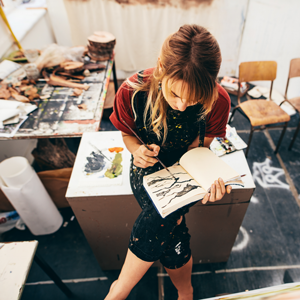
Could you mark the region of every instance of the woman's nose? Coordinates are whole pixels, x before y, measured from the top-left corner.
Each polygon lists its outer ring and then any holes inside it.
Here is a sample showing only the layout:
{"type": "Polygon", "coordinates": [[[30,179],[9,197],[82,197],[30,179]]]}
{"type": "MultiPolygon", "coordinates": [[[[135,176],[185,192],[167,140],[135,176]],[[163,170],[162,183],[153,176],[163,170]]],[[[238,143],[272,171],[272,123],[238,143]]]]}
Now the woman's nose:
{"type": "Polygon", "coordinates": [[[187,101],[181,100],[179,100],[177,104],[178,109],[181,111],[185,111],[185,109],[186,109],[188,105],[187,106],[187,101]]]}

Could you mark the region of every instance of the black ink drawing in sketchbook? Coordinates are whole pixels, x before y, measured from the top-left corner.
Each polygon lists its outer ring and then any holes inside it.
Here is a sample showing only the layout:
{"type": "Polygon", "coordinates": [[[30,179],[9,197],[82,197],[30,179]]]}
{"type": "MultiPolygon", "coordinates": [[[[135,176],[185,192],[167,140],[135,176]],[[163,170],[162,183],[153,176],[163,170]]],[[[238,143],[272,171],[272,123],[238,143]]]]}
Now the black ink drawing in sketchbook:
{"type": "Polygon", "coordinates": [[[233,184],[244,186],[240,174],[239,174],[210,150],[204,147],[199,147],[191,150],[184,154],[179,161],[179,165],[175,165],[168,168],[171,173],[176,177],[174,181],[173,177],[164,169],[143,177],[143,185],[157,210],[163,218],[180,208],[191,203],[202,199],[210,190],[211,185],[219,178],[223,179],[226,185],[233,184]]]}

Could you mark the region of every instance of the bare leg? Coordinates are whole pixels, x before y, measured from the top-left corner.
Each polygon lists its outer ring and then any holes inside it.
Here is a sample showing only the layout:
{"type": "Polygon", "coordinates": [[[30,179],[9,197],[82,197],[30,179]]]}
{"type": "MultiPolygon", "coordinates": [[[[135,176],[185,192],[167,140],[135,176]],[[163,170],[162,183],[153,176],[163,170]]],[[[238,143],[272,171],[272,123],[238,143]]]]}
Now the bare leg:
{"type": "Polygon", "coordinates": [[[106,300],[121,300],[126,299],[129,294],[135,285],[137,284],[154,262],[147,262],[140,259],[128,249],[124,264],[122,268],[121,272],[117,281],[112,284],[109,292],[105,299],[106,300]]]}
{"type": "Polygon", "coordinates": [[[171,269],[165,268],[170,277],[171,280],[178,291],[178,300],[193,300],[193,288],[191,282],[191,277],[193,261],[192,256],[190,259],[185,265],[178,269],[171,269]]]}

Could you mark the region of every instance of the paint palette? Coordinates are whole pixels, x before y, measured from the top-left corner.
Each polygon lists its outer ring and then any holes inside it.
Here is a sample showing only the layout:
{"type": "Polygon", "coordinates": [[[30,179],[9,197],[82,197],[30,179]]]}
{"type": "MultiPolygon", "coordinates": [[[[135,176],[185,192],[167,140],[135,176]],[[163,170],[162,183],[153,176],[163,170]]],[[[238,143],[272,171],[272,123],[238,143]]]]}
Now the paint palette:
{"type": "Polygon", "coordinates": [[[221,138],[217,137],[216,139],[215,137],[210,146],[210,148],[217,156],[221,156],[227,154],[228,154],[237,150],[233,144],[225,137],[226,138],[221,138]]]}
{"type": "Polygon", "coordinates": [[[218,156],[220,156],[231,153],[237,150],[241,150],[247,147],[247,145],[236,132],[236,129],[227,124],[226,127],[226,135],[224,138],[218,137],[214,138],[210,146],[211,151],[212,151],[218,156]]]}

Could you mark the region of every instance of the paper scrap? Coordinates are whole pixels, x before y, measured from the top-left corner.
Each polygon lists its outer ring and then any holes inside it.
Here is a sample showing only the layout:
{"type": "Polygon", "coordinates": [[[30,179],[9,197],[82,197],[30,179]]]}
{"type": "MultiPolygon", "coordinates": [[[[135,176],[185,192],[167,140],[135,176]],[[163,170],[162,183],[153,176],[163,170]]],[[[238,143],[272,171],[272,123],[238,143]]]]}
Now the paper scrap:
{"type": "Polygon", "coordinates": [[[20,64],[7,60],[5,60],[0,63],[0,80],[2,80],[12,73],[13,72],[19,69],[21,66],[20,64]]]}
{"type": "Polygon", "coordinates": [[[262,95],[258,88],[256,87],[253,88],[247,92],[247,94],[254,98],[258,98],[262,96],[262,95]]]}
{"type": "Polygon", "coordinates": [[[11,109],[1,109],[0,112],[0,121],[2,122],[15,116],[20,114],[20,110],[15,108],[11,109]]]}
{"type": "Polygon", "coordinates": [[[38,108],[37,105],[28,103],[24,103],[24,105],[20,108],[27,114],[28,114],[37,109],[38,108]]]}
{"type": "Polygon", "coordinates": [[[2,127],[4,128],[0,128],[0,137],[13,137],[16,133],[20,127],[26,120],[29,117],[25,116],[20,116],[20,120],[19,123],[11,125],[6,125],[2,127]]]}
{"type": "Polygon", "coordinates": [[[17,115],[13,117],[5,120],[4,122],[3,120],[3,125],[16,124],[18,123],[20,119],[19,120],[19,115],[17,115]]]}
{"type": "Polygon", "coordinates": [[[0,100],[0,107],[1,111],[3,109],[15,109],[19,107],[17,106],[21,106],[19,105],[23,103],[18,102],[20,101],[10,100],[0,100]]]}

